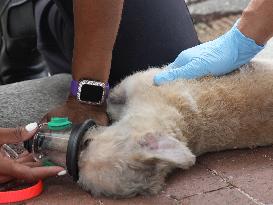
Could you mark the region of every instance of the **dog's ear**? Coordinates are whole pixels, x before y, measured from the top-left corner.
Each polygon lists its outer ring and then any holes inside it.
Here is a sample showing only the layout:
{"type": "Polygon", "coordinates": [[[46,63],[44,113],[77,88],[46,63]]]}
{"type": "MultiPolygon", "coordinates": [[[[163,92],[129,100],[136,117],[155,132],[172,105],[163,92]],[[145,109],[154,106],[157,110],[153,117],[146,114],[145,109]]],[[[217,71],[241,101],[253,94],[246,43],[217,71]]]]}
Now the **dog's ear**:
{"type": "Polygon", "coordinates": [[[187,146],[175,138],[174,137],[158,133],[147,133],[139,142],[140,147],[141,145],[141,152],[143,153],[142,158],[143,161],[151,162],[154,161],[160,161],[169,163],[173,164],[177,167],[181,168],[186,169],[193,165],[195,162],[196,157],[193,154],[187,146]]]}

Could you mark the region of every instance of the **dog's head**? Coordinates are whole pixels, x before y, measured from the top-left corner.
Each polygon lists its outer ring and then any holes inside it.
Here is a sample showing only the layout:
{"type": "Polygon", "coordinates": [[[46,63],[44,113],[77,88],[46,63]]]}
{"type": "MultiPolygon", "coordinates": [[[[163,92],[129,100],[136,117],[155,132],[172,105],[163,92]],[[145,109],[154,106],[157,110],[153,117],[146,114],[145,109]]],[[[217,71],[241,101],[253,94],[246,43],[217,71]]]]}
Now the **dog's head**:
{"type": "Polygon", "coordinates": [[[101,195],[116,197],[130,197],[139,194],[153,194],[158,193],[161,189],[167,174],[173,169],[177,167],[186,169],[193,165],[195,161],[195,157],[187,146],[172,136],[166,135],[164,133],[156,132],[142,133],[124,129],[119,129],[114,125],[107,128],[100,128],[90,131],[84,139],[79,161],[80,178],[79,182],[82,187],[96,196],[101,195]]]}

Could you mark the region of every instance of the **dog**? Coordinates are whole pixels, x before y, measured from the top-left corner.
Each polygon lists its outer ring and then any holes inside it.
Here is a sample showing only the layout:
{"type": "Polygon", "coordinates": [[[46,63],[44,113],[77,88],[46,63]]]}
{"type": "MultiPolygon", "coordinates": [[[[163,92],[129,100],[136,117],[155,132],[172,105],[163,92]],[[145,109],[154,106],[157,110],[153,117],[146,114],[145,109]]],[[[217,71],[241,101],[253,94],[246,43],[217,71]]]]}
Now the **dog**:
{"type": "Polygon", "coordinates": [[[136,73],[126,78],[111,91],[108,104],[108,110],[115,123],[108,127],[99,127],[89,130],[84,138],[79,158],[79,185],[96,196],[101,195],[118,198],[131,197],[137,195],[157,194],[162,188],[166,175],[176,168],[187,169],[195,164],[196,157],[208,152],[214,152],[225,150],[264,146],[273,144],[273,61],[263,61],[252,62],[232,73],[221,77],[206,77],[195,80],[187,80],[183,79],[160,86],[153,86],[153,77],[163,69],[153,68],[146,71],[136,73]]]}

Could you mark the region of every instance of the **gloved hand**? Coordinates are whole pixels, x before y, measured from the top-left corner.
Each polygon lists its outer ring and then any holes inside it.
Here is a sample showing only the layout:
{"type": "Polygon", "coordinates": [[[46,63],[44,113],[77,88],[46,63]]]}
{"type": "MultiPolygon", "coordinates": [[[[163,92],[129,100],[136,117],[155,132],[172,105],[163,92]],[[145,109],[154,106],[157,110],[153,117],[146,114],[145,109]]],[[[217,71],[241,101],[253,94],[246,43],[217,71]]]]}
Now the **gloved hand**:
{"type": "Polygon", "coordinates": [[[230,31],[223,35],[217,39],[197,46],[186,50],[180,53],[174,62],[169,65],[167,70],[161,72],[154,77],[154,85],[161,85],[168,82],[182,78],[189,79],[198,78],[209,75],[218,76],[226,74],[238,68],[242,65],[248,63],[256,54],[262,50],[264,46],[260,46],[256,44],[254,40],[248,38],[241,33],[235,24],[230,31]]]}

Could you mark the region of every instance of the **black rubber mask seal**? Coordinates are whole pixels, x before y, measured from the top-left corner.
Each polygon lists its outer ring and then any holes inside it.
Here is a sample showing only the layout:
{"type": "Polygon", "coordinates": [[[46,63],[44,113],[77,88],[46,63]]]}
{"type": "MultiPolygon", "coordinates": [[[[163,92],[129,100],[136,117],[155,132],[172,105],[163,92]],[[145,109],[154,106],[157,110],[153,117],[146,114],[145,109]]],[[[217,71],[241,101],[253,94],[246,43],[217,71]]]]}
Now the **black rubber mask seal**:
{"type": "Polygon", "coordinates": [[[91,119],[88,120],[87,120],[82,124],[77,125],[73,126],[73,127],[68,143],[66,158],[66,164],[69,175],[73,177],[73,180],[77,182],[79,178],[78,158],[79,154],[80,144],[84,135],[87,131],[89,129],[93,127],[96,127],[96,123],[91,119]]]}

